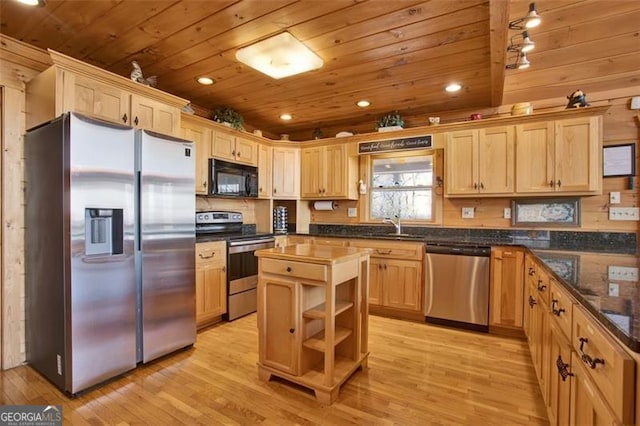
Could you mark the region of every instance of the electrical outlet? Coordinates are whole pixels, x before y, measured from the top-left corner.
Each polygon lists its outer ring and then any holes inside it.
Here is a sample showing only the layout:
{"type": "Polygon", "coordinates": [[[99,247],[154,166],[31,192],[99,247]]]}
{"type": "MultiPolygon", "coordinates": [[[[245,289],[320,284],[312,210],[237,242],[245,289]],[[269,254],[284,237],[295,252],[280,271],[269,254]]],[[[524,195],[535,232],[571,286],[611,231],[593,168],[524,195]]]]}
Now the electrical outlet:
{"type": "Polygon", "coordinates": [[[503,218],[506,219],[510,219],[511,217],[511,208],[504,208],[503,211],[503,218]]]}
{"type": "Polygon", "coordinates": [[[356,217],[357,215],[357,208],[348,208],[348,217],[356,217]]]}
{"type": "Polygon", "coordinates": [[[609,220],[626,221],[636,221],[640,220],[640,208],[636,207],[609,207],[609,220]]]}
{"type": "Polygon", "coordinates": [[[626,267],[610,265],[608,267],[608,279],[612,281],[627,281],[638,282],[638,268],[634,267],[626,267]]]}
{"type": "Polygon", "coordinates": [[[609,283],[609,288],[608,295],[612,297],[618,297],[619,295],[619,284],[615,283],[609,283]]]}
{"type": "Polygon", "coordinates": [[[620,204],[621,201],[620,192],[610,192],[610,204],[620,204]]]}
{"type": "Polygon", "coordinates": [[[462,210],[462,217],[463,219],[467,219],[474,218],[474,208],[472,207],[463,207],[462,210]]]}

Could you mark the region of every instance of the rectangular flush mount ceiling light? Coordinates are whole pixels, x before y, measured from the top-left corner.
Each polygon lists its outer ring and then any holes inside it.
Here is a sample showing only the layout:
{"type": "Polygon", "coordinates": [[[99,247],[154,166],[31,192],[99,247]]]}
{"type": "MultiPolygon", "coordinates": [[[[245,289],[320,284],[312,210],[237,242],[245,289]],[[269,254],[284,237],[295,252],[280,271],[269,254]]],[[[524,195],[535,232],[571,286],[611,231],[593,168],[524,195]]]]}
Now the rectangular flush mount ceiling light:
{"type": "Polygon", "coordinates": [[[320,68],[323,64],[323,60],[288,32],[283,33],[261,41],[252,45],[239,49],[236,53],[236,59],[257,70],[275,79],[278,79],[320,68]]]}

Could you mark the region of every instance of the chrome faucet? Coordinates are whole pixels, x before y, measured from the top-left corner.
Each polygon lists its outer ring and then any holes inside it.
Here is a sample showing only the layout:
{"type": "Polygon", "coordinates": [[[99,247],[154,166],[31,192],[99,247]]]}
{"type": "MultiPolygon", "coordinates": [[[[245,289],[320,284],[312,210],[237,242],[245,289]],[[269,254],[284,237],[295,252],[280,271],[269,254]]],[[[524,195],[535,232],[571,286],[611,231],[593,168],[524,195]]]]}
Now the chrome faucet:
{"type": "Polygon", "coordinates": [[[389,223],[394,225],[396,231],[396,235],[398,235],[402,234],[402,227],[400,217],[397,215],[395,215],[396,220],[394,221],[393,219],[389,218],[385,218],[382,223],[389,223]]]}

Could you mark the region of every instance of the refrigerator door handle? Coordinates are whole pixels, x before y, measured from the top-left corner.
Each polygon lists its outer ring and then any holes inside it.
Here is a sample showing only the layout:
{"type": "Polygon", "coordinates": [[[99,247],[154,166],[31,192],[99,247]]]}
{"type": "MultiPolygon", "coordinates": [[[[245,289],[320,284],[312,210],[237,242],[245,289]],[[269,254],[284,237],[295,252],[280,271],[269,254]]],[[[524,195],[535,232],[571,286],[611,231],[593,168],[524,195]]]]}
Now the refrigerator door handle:
{"type": "MultiPolygon", "coordinates": [[[[136,216],[135,220],[136,225],[135,230],[135,243],[136,245],[135,250],[140,252],[141,248],[141,206],[141,200],[136,201],[140,204],[136,210],[136,216]]],[[[137,171],[135,175],[135,187],[137,191],[140,191],[141,185],[141,172],[137,171]]]]}

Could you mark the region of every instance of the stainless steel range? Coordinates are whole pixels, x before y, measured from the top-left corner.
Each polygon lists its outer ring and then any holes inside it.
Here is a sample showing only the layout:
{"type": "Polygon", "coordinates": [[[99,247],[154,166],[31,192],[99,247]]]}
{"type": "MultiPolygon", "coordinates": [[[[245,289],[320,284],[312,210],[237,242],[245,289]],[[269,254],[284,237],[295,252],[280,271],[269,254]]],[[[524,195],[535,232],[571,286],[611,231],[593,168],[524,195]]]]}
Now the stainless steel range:
{"type": "Polygon", "coordinates": [[[217,211],[196,212],[196,236],[210,235],[226,239],[227,247],[227,314],[223,315],[224,320],[231,321],[238,318],[256,311],[257,307],[258,260],[254,255],[255,250],[274,247],[275,241],[273,234],[261,233],[256,233],[254,227],[243,224],[243,215],[239,212],[217,211]]]}

